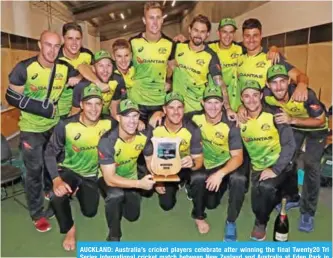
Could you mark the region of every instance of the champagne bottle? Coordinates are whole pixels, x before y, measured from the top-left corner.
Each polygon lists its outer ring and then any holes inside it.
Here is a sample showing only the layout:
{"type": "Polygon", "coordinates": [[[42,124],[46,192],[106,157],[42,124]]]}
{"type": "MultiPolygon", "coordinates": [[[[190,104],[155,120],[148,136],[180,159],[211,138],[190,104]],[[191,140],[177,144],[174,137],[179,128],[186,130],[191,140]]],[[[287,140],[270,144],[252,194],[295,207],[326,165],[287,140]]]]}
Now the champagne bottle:
{"type": "Polygon", "coordinates": [[[274,226],[273,240],[276,241],[284,242],[288,241],[289,225],[288,217],[286,211],[286,198],[283,198],[282,201],[282,205],[281,209],[280,214],[277,215],[274,226]]]}

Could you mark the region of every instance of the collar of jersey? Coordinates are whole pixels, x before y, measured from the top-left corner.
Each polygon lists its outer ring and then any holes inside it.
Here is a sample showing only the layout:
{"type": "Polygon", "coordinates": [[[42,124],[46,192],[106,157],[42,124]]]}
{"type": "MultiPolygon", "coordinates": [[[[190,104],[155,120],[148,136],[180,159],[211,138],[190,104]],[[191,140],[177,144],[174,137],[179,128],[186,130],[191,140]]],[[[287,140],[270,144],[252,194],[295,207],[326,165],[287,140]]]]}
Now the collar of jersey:
{"type": "Polygon", "coordinates": [[[161,35],[160,39],[159,39],[155,42],[150,41],[146,39],[143,35],[144,32],[141,32],[140,35],[140,37],[146,41],[147,43],[154,44],[158,43],[164,36],[165,38],[165,36],[162,32],[161,35]]]}
{"type": "Polygon", "coordinates": [[[204,42],[204,46],[203,50],[197,51],[192,50],[189,45],[190,41],[188,41],[187,44],[188,49],[192,52],[199,53],[205,51],[207,47],[207,46],[204,42]]]}
{"type": "Polygon", "coordinates": [[[82,51],[82,47],[80,48],[78,57],[75,59],[71,59],[65,56],[63,52],[64,45],[62,45],[59,52],[58,57],[58,58],[63,57],[69,60],[76,60],[79,56],[82,51]]]}

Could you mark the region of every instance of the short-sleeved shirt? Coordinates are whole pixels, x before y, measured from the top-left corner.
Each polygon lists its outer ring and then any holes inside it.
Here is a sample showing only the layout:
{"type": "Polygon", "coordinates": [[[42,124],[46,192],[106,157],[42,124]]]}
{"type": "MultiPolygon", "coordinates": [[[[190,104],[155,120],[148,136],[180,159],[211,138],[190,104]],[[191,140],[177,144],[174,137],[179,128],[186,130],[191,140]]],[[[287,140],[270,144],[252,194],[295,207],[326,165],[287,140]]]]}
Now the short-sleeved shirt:
{"type": "MultiPolygon", "coordinates": [[[[255,80],[260,84],[261,88],[265,87],[267,76],[267,72],[268,68],[272,66],[272,60],[267,60],[267,56],[265,52],[260,52],[256,55],[250,56],[246,53],[242,54],[238,59],[237,75],[239,83],[243,83],[247,80],[255,80]]],[[[294,67],[290,64],[281,56],[279,64],[285,65],[288,72],[294,67]]]]}
{"type": "MultiPolygon", "coordinates": [[[[96,176],[98,171],[98,155],[97,146],[100,139],[104,133],[105,133],[116,125],[115,121],[107,119],[100,120],[93,126],[87,126],[80,122],[80,113],[60,121],[58,125],[56,126],[54,131],[47,146],[46,156],[58,157],[58,166],[67,168],[85,177],[96,176]]],[[[51,166],[47,164],[49,170],[51,174],[56,174],[58,173],[50,170],[57,170],[57,167],[51,166]]]]}
{"type": "Polygon", "coordinates": [[[192,116],[192,119],[197,125],[200,128],[203,147],[204,164],[206,169],[212,169],[224,164],[231,158],[230,151],[235,150],[242,149],[242,141],[240,135],[240,130],[236,127],[234,122],[230,122],[227,118],[225,112],[222,116],[221,121],[215,124],[212,124],[207,121],[204,113],[192,116]]]}
{"type": "Polygon", "coordinates": [[[262,112],[261,112],[257,118],[253,118],[249,119],[246,123],[241,123],[240,127],[240,131],[243,142],[249,154],[254,171],[260,171],[274,165],[277,161],[281,152],[281,148],[279,132],[275,124],[274,120],[274,116],[277,112],[268,108],[263,108],[262,112]]]}
{"type": "MultiPolygon", "coordinates": [[[[58,58],[67,62],[72,65],[76,70],[78,66],[82,64],[86,64],[90,65],[92,62],[93,57],[93,53],[88,49],[81,47],[80,49],[80,53],[76,59],[70,59],[64,56],[63,50],[63,46],[59,52],[58,58]]],[[[73,89],[69,86],[63,93],[60,99],[58,104],[59,112],[60,116],[66,115],[70,112],[72,105],[73,89]]]]}
{"type": "MultiPolygon", "coordinates": [[[[237,111],[239,106],[241,105],[240,95],[240,91],[237,85],[237,75],[238,57],[242,55],[242,47],[234,43],[231,44],[230,48],[220,48],[219,41],[209,42],[208,45],[217,55],[221,64],[222,68],[222,74],[223,80],[226,84],[229,98],[230,106],[232,110],[237,111]]],[[[210,78],[210,84],[214,83],[213,82],[211,76],[210,78]]]]}
{"type": "MultiPolygon", "coordinates": [[[[23,95],[39,100],[46,99],[50,82],[52,82],[52,88],[49,99],[54,103],[57,103],[64,90],[69,77],[76,76],[77,73],[71,65],[61,60],[56,60],[55,65],[55,71],[52,79],[52,69],[44,67],[38,62],[38,57],[36,56],[19,62],[9,74],[9,82],[14,85],[24,87],[23,95]]],[[[55,126],[59,120],[59,111],[57,107],[55,118],[51,119],[43,117],[23,111],[21,111],[19,126],[21,131],[32,132],[44,132],[55,126]]]]}
{"type": "MultiPolygon", "coordinates": [[[[113,72],[119,75],[121,75],[125,83],[127,98],[131,100],[133,101],[131,102],[135,102],[133,97],[132,96],[132,88],[135,86],[134,81],[135,69],[133,65],[131,64],[127,72],[128,73],[123,73],[118,70],[118,69],[113,72]]],[[[115,65],[114,67],[116,67],[115,65]]]]}
{"type": "MultiPolygon", "coordinates": [[[[200,129],[194,122],[187,118],[184,118],[182,122],[182,127],[176,132],[172,132],[168,130],[163,120],[162,125],[158,126],[152,130],[151,137],[171,138],[175,138],[180,137],[181,141],[179,149],[180,153],[180,157],[182,158],[189,155],[194,155],[202,153],[202,145],[200,129]]],[[[144,156],[151,156],[153,153],[153,144],[150,139],[147,144],[147,147],[144,152],[144,156]]]]}
{"type": "Polygon", "coordinates": [[[132,48],[133,57],[132,59],[135,70],[134,79],[133,79],[135,86],[132,90],[131,96],[134,102],[141,105],[150,106],[164,105],[164,99],[166,94],[165,89],[167,67],[174,44],[171,39],[162,34],[162,37],[156,42],[151,42],[144,38],[142,32],[140,34],[130,39],[130,43],[132,48]]]}
{"type": "MultiPolygon", "coordinates": [[[[324,106],[317,98],[315,93],[312,89],[308,88],[308,99],[304,102],[298,102],[291,99],[291,97],[296,89],[296,85],[290,84],[288,88],[288,92],[289,98],[288,102],[284,103],[278,101],[274,96],[271,90],[266,86],[263,91],[264,97],[265,102],[270,105],[279,107],[283,109],[286,113],[292,117],[301,118],[306,118],[313,117],[313,118],[321,116],[325,111],[324,106]]],[[[327,120],[324,126],[316,128],[304,127],[295,125],[291,125],[293,129],[305,131],[313,131],[324,130],[328,128],[327,120]]]]}
{"type": "Polygon", "coordinates": [[[144,149],[146,145],[147,139],[147,131],[139,132],[134,136],[136,137],[129,142],[122,139],[119,135],[119,126],[103,135],[98,145],[99,164],[103,165],[116,164],[116,174],[119,176],[130,179],[138,179],[137,170],[137,159],[144,149]]]}
{"type": "Polygon", "coordinates": [[[177,43],[175,49],[174,53],[171,58],[175,60],[177,64],[173,72],[173,84],[172,82],[173,91],[177,92],[183,95],[185,102],[185,112],[199,111],[203,109],[200,102],[202,99],[204,90],[208,83],[209,74],[212,78],[217,75],[221,75],[221,66],[216,54],[206,44],[204,50],[196,52],[191,49],[188,42],[185,43],[177,43]]]}
{"type": "MultiPolygon", "coordinates": [[[[103,105],[102,114],[108,115],[110,114],[110,110],[109,108],[112,100],[120,100],[122,96],[122,94],[125,94],[125,86],[124,81],[121,75],[117,74],[113,73],[115,74],[112,74],[108,82],[109,87],[109,91],[107,92],[103,92],[102,95],[103,101],[103,105]]],[[[73,98],[73,106],[75,107],[79,107],[80,102],[82,94],[83,91],[85,87],[89,86],[90,82],[86,80],[82,80],[79,84],[74,87],[73,98]]]]}

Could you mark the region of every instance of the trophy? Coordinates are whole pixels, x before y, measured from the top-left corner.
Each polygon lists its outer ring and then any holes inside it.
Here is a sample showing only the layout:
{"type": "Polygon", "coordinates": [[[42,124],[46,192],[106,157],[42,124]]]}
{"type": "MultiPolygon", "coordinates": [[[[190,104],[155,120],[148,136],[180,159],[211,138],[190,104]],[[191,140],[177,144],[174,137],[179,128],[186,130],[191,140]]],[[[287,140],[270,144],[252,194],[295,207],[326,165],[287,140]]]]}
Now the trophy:
{"type": "Polygon", "coordinates": [[[180,181],[178,174],[181,169],[181,160],[179,152],[179,147],[181,142],[181,138],[168,138],[152,137],[151,142],[152,140],[153,146],[153,154],[151,164],[151,169],[153,173],[153,180],[157,182],[175,182],[180,181]]]}

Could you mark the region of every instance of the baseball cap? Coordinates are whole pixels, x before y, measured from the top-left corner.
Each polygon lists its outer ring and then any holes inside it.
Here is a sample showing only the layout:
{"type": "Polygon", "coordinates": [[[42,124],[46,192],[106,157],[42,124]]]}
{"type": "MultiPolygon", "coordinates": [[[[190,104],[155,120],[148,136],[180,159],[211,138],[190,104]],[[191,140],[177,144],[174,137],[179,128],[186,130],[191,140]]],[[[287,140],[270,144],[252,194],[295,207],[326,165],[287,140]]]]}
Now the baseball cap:
{"type": "Polygon", "coordinates": [[[267,72],[267,81],[269,82],[273,80],[278,77],[282,77],[289,78],[287,70],[285,66],[283,65],[277,64],[270,67],[267,72]]]}
{"type": "Polygon", "coordinates": [[[176,92],[171,92],[167,94],[165,98],[165,105],[167,105],[171,102],[175,100],[177,100],[181,102],[183,105],[184,103],[184,97],[180,94],[176,92]]]}
{"type": "Polygon", "coordinates": [[[261,87],[259,83],[257,81],[253,80],[248,80],[246,81],[241,86],[241,94],[242,94],[244,90],[248,89],[252,89],[256,90],[261,91],[261,87]]]}
{"type": "Polygon", "coordinates": [[[221,100],[222,101],[223,101],[223,97],[222,92],[220,87],[206,87],[206,88],[203,95],[203,100],[206,100],[210,98],[216,98],[221,100]]]}
{"type": "Polygon", "coordinates": [[[219,25],[218,29],[219,29],[227,25],[231,25],[232,26],[237,30],[237,28],[236,21],[234,19],[230,18],[223,18],[225,19],[221,19],[219,25]]]}
{"type": "Polygon", "coordinates": [[[134,103],[129,99],[125,99],[121,100],[118,106],[118,114],[124,116],[133,111],[138,112],[139,114],[139,109],[138,105],[134,103]]]}
{"type": "Polygon", "coordinates": [[[95,63],[96,63],[101,60],[105,58],[112,60],[111,56],[109,52],[104,50],[101,50],[99,51],[94,54],[94,58],[93,59],[95,63]]]}
{"type": "Polygon", "coordinates": [[[84,88],[83,93],[81,97],[81,101],[89,100],[89,99],[93,98],[97,98],[102,99],[102,93],[100,89],[94,84],[93,83],[84,88]]]}

